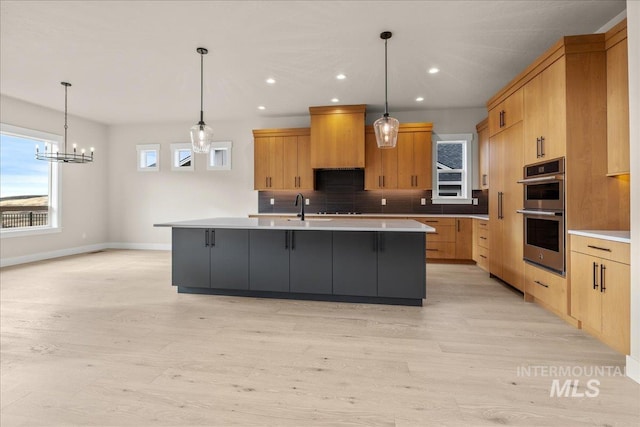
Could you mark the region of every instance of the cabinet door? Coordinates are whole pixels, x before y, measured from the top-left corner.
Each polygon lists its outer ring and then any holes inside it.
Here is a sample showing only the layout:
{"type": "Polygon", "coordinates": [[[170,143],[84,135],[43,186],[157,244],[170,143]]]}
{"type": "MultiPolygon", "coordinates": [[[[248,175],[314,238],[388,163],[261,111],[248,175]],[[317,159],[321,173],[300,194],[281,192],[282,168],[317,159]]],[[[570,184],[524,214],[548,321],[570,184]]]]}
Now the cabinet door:
{"type": "Polygon", "coordinates": [[[365,161],[366,159],[364,174],[365,172],[365,190],[374,190],[382,188],[382,177],[383,173],[382,160],[382,152],[386,150],[378,149],[376,141],[375,134],[371,132],[367,132],[365,135],[365,161]]]}
{"type": "Polygon", "coordinates": [[[592,256],[571,251],[571,315],[581,321],[585,328],[595,331],[600,332],[602,324],[602,310],[599,283],[600,259],[592,256]]]}
{"type": "Polygon", "coordinates": [[[478,147],[479,155],[479,187],[484,190],[485,189],[489,189],[489,135],[488,128],[486,127],[478,132],[479,149],[478,147]]]}
{"type": "Polygon", "coordinates": [[[269,189],[269,182],[270,168],[269,164],[270,160],[270,137],[258,137],[254,139],[254,190],[264,190],[269,189]]]}
{"type": "Polygon", "coordinates": [[[414,147],[413,153],[414,159],[414,189],[426,190],[432,188],[432,155],[431,132],[416,132],[414,135],[414,139],[413,143],[414,147]]]}
{"type": "Polygon", "coordinates": [[[281,230],[249,230],[249,290],[289,292],[289,232],[281,230]]]}
{"type": "Polygon", "coordinates": [[[540,138],[543,133],[543,122],[542,118],[544,106],[542,76],[540,73],[524,86],[524,138],[523,142],[524,156],[524,164],[531,164],[540,161],[540,152],[541,147],[540,138]]]}
{"type": "Polygon", "coordinates": [[[332,231],[290,231],[290,292],[321,294],[332,294],[332,231]]]}
{"type": "Polygon", "coordinates": [[[290,189],[294,190],[298,188],[298,136],[287,136],[283,138],[283,189],[290,189]]]}
{"type": "Polygon", "coordinates": [[[208,245],[208,229],[186,228],[180,228],[172,227],[172,282],[173,286],[210,288],[210,249],[208,245]]]}
{"type": "Polygon", "coordinates": [[[490,177],[491,187],[489,191],[489,204],[490,230],[489,234],[490,264],[490,273],[502,278],[503,269],[502,269],[504,245],[503,244],[503,227],[504,221],[501,217],[502,203],[504,187],[504,175],[503,171],[505,159],[505,137],[504,133],[500,133],[490,138],[490,177]]]}
{"type": "Polygon", "coordinates": [[[541,135],[543,139],[541,143],[540,155],[542,160],[548,160],[566,156],[566,140],[567,136],[566,129],[567,120],[566,113],[566,62],[563,58],[555,62],[543,71],[541,75],[542,81],[543,110],[542,119],[542,128],[541,135]]]}
{"type": "Polygon", "coordinates": [[[464,260],[472,259],[473,233],[473,220],[469,218],[456,218],[456,254],[454,258],[464,260]]]}
{"type": "Polygon", "coordinates": [[[630,350],[630,266],[625,264],[606,260],[601,260],[600,283],[601,288],[600,290],[602,305],[601,309],[602,321],[602,333],[606,342],[614,348],[624,354],[629,354],[630,350]]]}
{"type": "Polygon", "coordinates": [[[414,133],[410,132],[400,132],[398,135],[397,145],[398,155],[398,189],[413,189],[414,177],[415,172],[414,169],[414,133]]]}
{"type": "Polygon", "coordinates": [[[515,92],[505,99],[504,103],[503,124],[503,129],[508,128],[523,120],[523,89],[521,88],[515,92]]]}
{"type": "Polygon", "coordinates": [[[269,183],[269,189],[284,189],[284,137],[270,137],[269,152],[269,174],[270,178],[269,183]]]}
{"type": "Polygon", "coordinates": [[[629,152],[630,148],[629,139],[629,110],[628,51],[627,38],[607,49],[607,143],[608,165],[608,174],[625,174],[630,172],[629,152]]]}
{"type": "Polygon", "coordinates": [[[298,181],[298,189],[303,190],[314,190],[314,172],[310,164],[310,152],[311,148],[310,143],[310,137],[307,135],[302,135],[297,137],[297,159],[298,181]]]}
{"type": "Polygon", "coordinates": [[[423,233],[399,232],[378,232],[378,296],[383,297],[410,298],[420,299],[426,296],[426,269],[424,257],[425,251],[425,239],[423,233]]]}
{"type": "Polygon", "coordinates": [[[210,260],[211,270],[210,276],[211,288],[226,289],[249,289],[249,230],[223,229],[215,229],[210,231],[209,237],[211,252],[210,260]]]}
{"type": "Polygon", "coordinates": [[[377,232],[357,232],[333,232],[333,295],[339,295],[374,296],[378,295],[377,286],[377,232]]]}

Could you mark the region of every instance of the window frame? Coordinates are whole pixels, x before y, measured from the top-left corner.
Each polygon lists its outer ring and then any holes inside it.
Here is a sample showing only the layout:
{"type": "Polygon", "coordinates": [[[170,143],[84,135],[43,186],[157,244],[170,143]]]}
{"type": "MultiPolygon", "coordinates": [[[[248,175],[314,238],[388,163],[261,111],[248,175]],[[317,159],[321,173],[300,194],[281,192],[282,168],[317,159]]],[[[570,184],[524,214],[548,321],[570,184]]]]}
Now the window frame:
{"type": "MultiPolygon", "coordinates": [[[[58,162],[49,162],[48,181],[48,225],[40,226],[5,228],[0,227],[0,238],[22,237],[27,236],[62,232],[61,220],[62,216],[61,207],[62,192],[61,173],[58,162]]],[[[63,136],[34,129],[26,128],[5,123],[0,123],[0,133],[27,139],[34,140],[36,143],[51,144],[52,150],[56,149],[60,149],[63,143],[63,136]]],[[[35,155],[35,145],[34,148],[34,157],[35,155]]]]}
{"type": "Polygon", "coordinates": [[[171,143],[171,171],[181,171],[194,172],[194,167],[195,159],[194,154],[191,143],[171,143]],[[190,153],[190,165],[179,165],[179,152],[187,149],[190,153]]]}
{"type": "Polygon", "coordinates": [[[230,170],[232,169],[232,141],[219,141],[211,143],[211,148],[210,152],[207,157],[207,170],[213,171],[230,170]],[[220,166],[215,165],[214,162],[215,153],[224,150],[227,152],[227,162],[220,166]]]}
{"type": "MultiPolygon", "coordinates": [[[[433,177],[432,204],[473,204],[472,183],[472,158],[473,154],[472,149],[473,134],[451,134],[435,135],[433,147],[433,177]],[[462,144],[463,150],[463,169],[438,170],[438,144],[449,144],[458,143],[462,144]],[[440,173],[462,173],[461,188],[461,196],[439,196],[439,187],[441,183],[439,178],[440,173]]],[[[446,180],[441,184],[446,186],[446,180]]]]}
{"type": "Polygon", "coordinates": [[[137,154],[136,158],[137,166],[137,170],[140,172],[158,172],[160,168],[160,144],[138,144],[136,146],[137,154]],[[155,151],[156,155],[156,166],[142,166],[142,158],[143,154],[151,151],[155,151]]]}

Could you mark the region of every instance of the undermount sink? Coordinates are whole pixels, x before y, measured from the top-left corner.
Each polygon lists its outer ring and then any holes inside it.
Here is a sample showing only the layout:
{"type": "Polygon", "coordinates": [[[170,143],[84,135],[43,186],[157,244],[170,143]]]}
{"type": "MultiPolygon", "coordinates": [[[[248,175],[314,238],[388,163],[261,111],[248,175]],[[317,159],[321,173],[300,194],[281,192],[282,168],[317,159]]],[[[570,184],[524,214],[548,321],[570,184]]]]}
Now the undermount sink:
{"type": "MultiPolygon", "coordinates": [[[[315,221],[330,221],[333,219],[329,218],[306,218],[304,221],[305,222],[310,221],[308,222],[315,221]]],[[[302,222],[302,220],[299,218],[289,218],[288,221],[293,221],[302,222]]]]}

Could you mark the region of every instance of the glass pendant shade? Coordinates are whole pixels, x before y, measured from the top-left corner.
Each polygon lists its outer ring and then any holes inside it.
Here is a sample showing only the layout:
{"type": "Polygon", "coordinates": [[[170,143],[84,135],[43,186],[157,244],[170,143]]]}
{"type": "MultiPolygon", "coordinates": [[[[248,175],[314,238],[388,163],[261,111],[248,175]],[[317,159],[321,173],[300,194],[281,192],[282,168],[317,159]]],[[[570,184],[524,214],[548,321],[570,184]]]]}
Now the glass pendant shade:
{"type": "Polygon", "coordinates": [[[375,133],[378,148],[384,149],[396,147],[399,127],[399,121],[396,119],[384,114],[384,116],[375,121],[373,125],[375,133]]]}
{"type": "Polygon", "coordinates": [[[209,153],[213,139],[213,129],[205,124],[204,122],[201,122],[191,127],[190,134],[191,138],[192,148],[195,153],[209,153]]]}

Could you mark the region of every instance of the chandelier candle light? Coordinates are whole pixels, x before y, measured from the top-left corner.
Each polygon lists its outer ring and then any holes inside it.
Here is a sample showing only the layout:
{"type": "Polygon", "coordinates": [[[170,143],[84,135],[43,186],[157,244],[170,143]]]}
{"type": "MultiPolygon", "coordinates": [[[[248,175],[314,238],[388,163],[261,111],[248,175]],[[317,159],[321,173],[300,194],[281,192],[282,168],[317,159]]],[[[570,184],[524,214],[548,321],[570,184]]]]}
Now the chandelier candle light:
{"type": "Polygon", "coordinates": [[[211,127],[207,126],[203,119],[203,56],[207,54],[208,50],[205,48],[200,47],[196,49],[201,57],[201,86],[200,121],[191,128],[190,132],[192,147],[194,153],[209,153],[213,137],[213,131],[211,127]]]}
{"type": "Polygon", "coordinates": [[[65,88],[65,111],[64,115],[65,119],[64,126],[64,152],[60,153],[58,150],[54,153],[50,143],[45,143],[44,152],[39,152],[39,147],[37,144],[35,158],[38,160],[43,160],[52,162],[75,163],[88,163],[93,162],[94,156],[94,148],[90,147],[90,155],[86,154],[85,149],[81,149],[80,153],[77,152],[77,145],[73,143],[73,152],[67,152],[67,131],[68,127],[67,120],[67,89],[72,85],[67,82],[60,82],[65,88]]]}
{"type": "Polygon", "coordinates": [[[387,40],[392,37],[392,33],[389,31],[385,31],[380,34],[380,38],[385,41],[385,112],[383,116],[377,120],[373,124],[378,148],[384,149],[396,147],[399,124],[398,120],[389,116],[388,110],[387,83],[387,40]]]}

